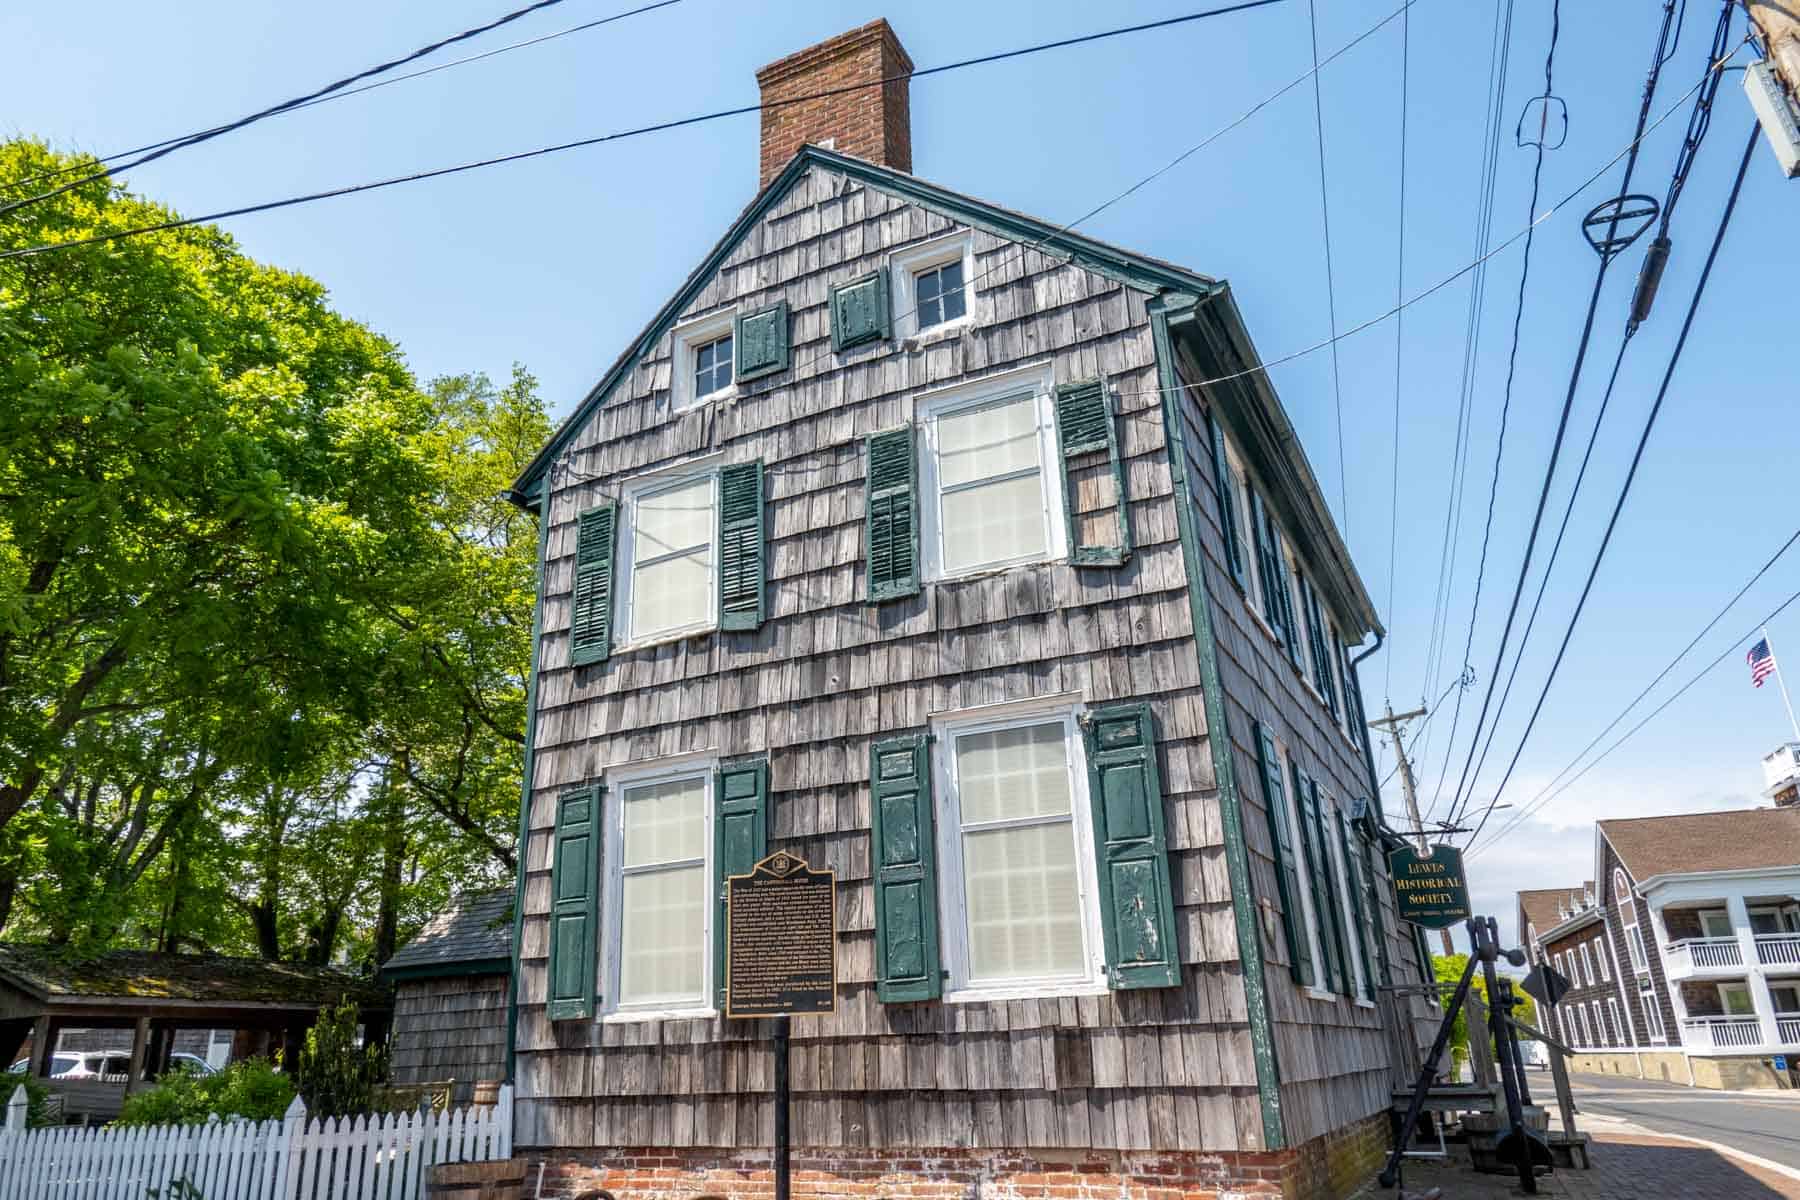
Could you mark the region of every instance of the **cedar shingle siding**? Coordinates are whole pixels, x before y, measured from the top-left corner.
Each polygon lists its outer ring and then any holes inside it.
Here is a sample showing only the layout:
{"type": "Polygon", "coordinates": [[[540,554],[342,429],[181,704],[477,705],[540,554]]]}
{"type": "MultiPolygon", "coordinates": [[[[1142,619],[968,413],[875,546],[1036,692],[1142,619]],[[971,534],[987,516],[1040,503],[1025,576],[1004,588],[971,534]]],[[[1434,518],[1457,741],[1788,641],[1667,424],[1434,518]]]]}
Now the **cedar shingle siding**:
{"type": "MultiPolygon", "coordinates": [[[[665,332],[624,376],[548,470],[548,533],[517,1021],[520,1146],[767,1146],[772,1126],[767,1023],[696,1019],[550,1022],[545,1007],[551,844],[559,790],[599,778],[605,766],[698,751],[769,757],[771,844],[838,873],[839,1012],[793,1022],[794,1127],[815,1146],[982,1146],[1224,1150],[1262,1147],[1263,1129],[1214,776],[1145,293],[978,229],[973,239],[981,318],[959,336],[904,347],[886,339],[833,353],[828,288],[883,266],[888,251],[953,229],[947,217],[816,164],[749,231],[682,316],[787,303],[792,316],[791,369],[739,385],[735,402],[670,412],[671,336],[665,332]],[[1006,1002],[881,1004],[876,995],[868,765],[872,740],[923,731],[933,712],[1073,692],[1091,706],[1140,700],[1151,707],[1166,826],[1181,986],[1006,1002]],[[874,605],[867,600],[863,438],[910,420],[917,390],[1050,360],[1059,383],[1104,377],[1113,393],[1132,548],[1124,567],[1027,566],[944,584],[874,605]],[[630,474],[709,452],[766,465],[767,617],[756,631],[710,633],[571,667],[569,635],[577,513],[612,497],[630,474]]],[[[1390,1080],[1377,1009],[1305,999],[1283,973],[1271,986],[1291,1144],[1384,1109],[1390,1080]]],[[[1314,771],[1342,797],[1367,795],[1366,779],[1344,736],[1312,726],[1293,671],[1226,607],[1223,636],[1239,779],[1253,780],[1248,715],[1283,721],[1314,771]]],[[[1070,483],[1080,516],[1109,508],[1110,468],[1104,461],[1070,483]]],[[[1249,813],[1257,898],[1276,895],[1261,819],[1249,813]]],[[[1209,588],[1230,593],[1208,512],[1209,588]]],[[[1390,943],[1396,973],[1417,978],[1406,944],[1390,943]]],[[[1278,925],[1265,957],[1282,962],[1278,925]]]]}

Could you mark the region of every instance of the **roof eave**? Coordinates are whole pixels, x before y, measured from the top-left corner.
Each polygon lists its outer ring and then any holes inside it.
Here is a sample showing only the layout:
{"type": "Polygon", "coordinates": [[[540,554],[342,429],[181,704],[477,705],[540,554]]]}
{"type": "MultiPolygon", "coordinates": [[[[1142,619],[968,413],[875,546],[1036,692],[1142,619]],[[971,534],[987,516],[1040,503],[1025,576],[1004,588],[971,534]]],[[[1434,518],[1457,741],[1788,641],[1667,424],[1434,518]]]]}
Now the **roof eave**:
{"type": "Polygon", "coordinates": [[[953,216],[964,224],[1004,237],[1032,240],[1038,250],[1063,254],[1091,270],[1148,293],[1170,288],[1209,295],[1223,288],[1218,280],[1125,250],[871,162],[812,145],[803,146],[780,173],[764,186],[703,260],[587,394],[504,495],[521,509],[536,510],[542,501],[544,475],[591,414],[644,353],[671,327],[742,237],[758,222],[773,202],[814,165],[826,167],[953,216]]]}

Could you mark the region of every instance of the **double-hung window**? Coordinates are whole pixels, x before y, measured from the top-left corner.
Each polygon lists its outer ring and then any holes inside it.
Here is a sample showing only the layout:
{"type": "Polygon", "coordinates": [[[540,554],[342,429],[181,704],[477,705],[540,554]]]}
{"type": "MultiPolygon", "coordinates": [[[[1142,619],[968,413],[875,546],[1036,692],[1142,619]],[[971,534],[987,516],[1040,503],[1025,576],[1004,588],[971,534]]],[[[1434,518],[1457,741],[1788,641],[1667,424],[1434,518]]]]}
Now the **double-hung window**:
{"type": "Polygon", "coordinates": [[[1098,930],[1084,751],[1073,710],[1039,711],[998,718],[951,718],[939,724],[933,749],[940,790],[940,911],[945,914],[950,991],[974,994],[1053,988],[1097,988],[1103,985],[1104,949],[1098,930]]]}
{"type": "Polygon", "coordinates": [[[1613,1036],[1612,1044],[1620,1046],[1628,1045],[1630,1041],[1627,1035],[1627,1031],[1621,1017],[1617,999],[1609,997],[1606,1002],[1613,1036]]]}
{"type": "Polygon", "coordinates": [[[1595,982],[1595,974],[1589,944],[1584,942],[1579,948],[1579,955],[1583,970],[1585,981],[1588,986],[1593,986],[1595,982]]]}
{"type": "Polygon", "coordinates": [[[1662,1021],[1658,995],[1649,981],[1645,980],[1640,982],[1639,992],[1640,1008],[1644,1018],[1646,1033],[1652,1042],[1666,1042],[1666,1030],[1662,1021]]]}
{"type": "Polygon", "coordinates": [[[1065,552],[1066,533],[1059,482],[1056,477],[1050,376],[1047,369],[1034,369],[943,391],[923,399],[924,527],[928,576],[945,578],[1032,561],[1061,557],[1065,552]]]}
{"type": "Polygon", "coordinates": [[[609,792],[608,835],[603,842],[609,867],[609,899],[602,905],[607,925],[608,996],[614,1010],[681,1010],[710,1008],[711,919],[709,876],[713,771],[710,766],[616,780],[609,792]]]}
{"type": "Polygon", "coordinates": [[[1598,970],[1600,978],[1603,982],[1611,982],[1611,978],[1607,943],[1604,936],[1593,943],[1594,953],[1598,963],[1598,970]]]}
{"type": "Polygon", "coordinates": [[[717,534],[717,466],[710,466],[681,473],[653,476],[626,484],[619,551],[619,636],[624,645],[643,644],[709,629],[716,624],[715,545],[717,534]]]}

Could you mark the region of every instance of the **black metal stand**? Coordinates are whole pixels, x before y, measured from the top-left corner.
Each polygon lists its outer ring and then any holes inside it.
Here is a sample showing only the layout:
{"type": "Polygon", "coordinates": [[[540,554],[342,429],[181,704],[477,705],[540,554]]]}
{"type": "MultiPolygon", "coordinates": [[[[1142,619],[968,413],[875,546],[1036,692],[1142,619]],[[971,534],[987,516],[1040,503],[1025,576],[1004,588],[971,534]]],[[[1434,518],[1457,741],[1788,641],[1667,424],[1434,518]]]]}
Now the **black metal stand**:
{"type": "Polygon", "coordinates": [[[774,1075],[775,1104],[774,1123],[774,1200],[790,1200],[790,1140],[789,1017],[779,1015],[773,1019],[774,1075]]]}
{"type": "MultiPolygon", "coordinates": [[[[1421,1067],[1409,1105],[1406,1117],[1399,1130],[1387,1166],[1379,1173],[1379,1182],[1385,1187],[1393,1187],[1399,1180],[1400,1165],[1420,1116],[1430,1088],[1437,1075],[1439,1064],[1450,1039],[1457,1015],[1465,1002],[1478,961],[1477,956],[1472,955],[1445,1011],[1433,1044],[1421,1067]]],[[[1475,924],[1472,920],[1469,924],[1473,940],[1475,924]]]]}

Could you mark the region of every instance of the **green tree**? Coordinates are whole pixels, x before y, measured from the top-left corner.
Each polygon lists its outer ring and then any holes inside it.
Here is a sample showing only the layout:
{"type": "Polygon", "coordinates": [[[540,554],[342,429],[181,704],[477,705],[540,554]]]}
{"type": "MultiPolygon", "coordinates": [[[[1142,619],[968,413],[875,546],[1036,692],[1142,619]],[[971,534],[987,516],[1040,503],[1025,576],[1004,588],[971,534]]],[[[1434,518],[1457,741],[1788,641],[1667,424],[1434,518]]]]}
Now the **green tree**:
{"type": "Polygon", "coordinates": [[[388,1059],[383,1047],[360,1044],[358,1037],[359,1014],[357,1004],[347,1001],[338,1005],[322,1007],[315,1023],[308,1031],[297,1066],[299,1092],[310,1113],[318,1117],[341,1117],[374,1111],[375,1090],[384,1084],[388,1071],[388,1059]]]}
{"type": "MultiPolygon", "coordinates": [[[[1447,1005],[1452,990],[1460,980],[1469,960],[1465,952],[1447,955],[1434,955],[1432,959],[1435,977],[1441,988],[1441,993],[1447,1005]]],[[[1458,1063],[1469,1058],[1469,1035],[1466,1008],[1459,1011],[1453,1026],[1450,1045],[1453,1057],[1458,1063]]],[[[1512,992],[1517,1001],[1513,1010],[1514,1019],[1539,1028],[1534,999],[1519,988],[1519,979],[1512,979],[1512,992]]],[[[1485,973],[1478,968],[1473,979],[1472,988],[1487,1008],[1488,994],[1485,973]]]]}

